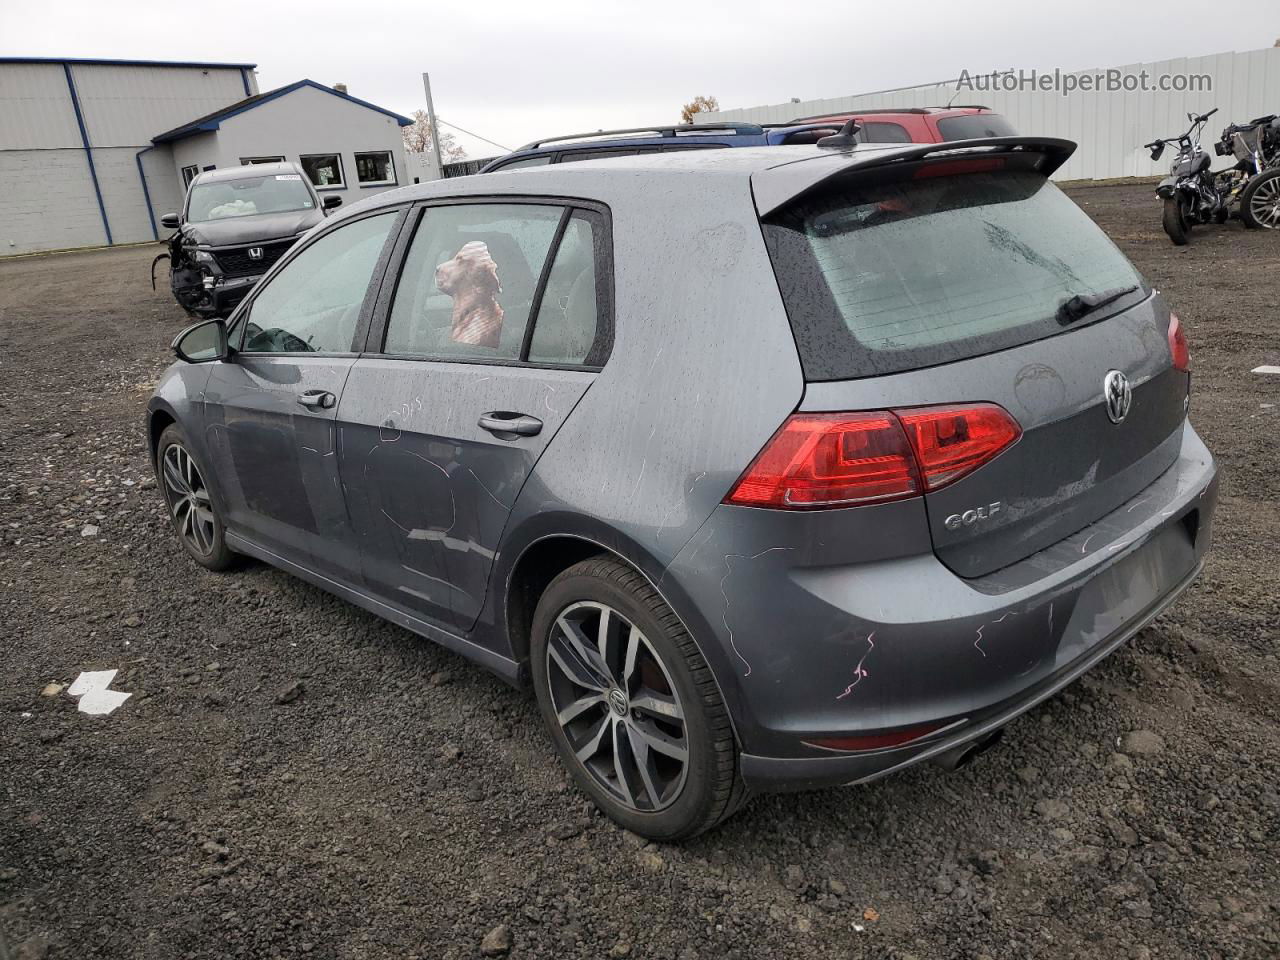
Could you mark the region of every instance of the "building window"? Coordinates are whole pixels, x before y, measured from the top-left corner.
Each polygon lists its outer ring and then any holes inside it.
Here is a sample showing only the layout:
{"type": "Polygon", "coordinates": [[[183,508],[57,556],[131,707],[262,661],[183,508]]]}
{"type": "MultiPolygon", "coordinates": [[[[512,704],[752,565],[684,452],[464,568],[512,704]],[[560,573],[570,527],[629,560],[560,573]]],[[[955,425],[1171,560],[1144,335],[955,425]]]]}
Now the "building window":
{"type": "Polygon", "coordinates": [[[354,154],[357,170],[358,182],[363,185],[394,185],[397,181],[392,154],[388,151],[358,152],[354,154]]]}
{"type": "Polygon", "coordinates": [[[189,187],[192,181],[199,173],[199,167],[195,164],[182,167],[181,170],[184,184],[184,188],[189,187]]]}
{"type": "Polygon", "coordinates": [[[250,165],[283,162],[284,156],[262,156],[260,157],[240,157],[240,165],[250,165]]]}
{"type": "Polygon", "coordinates": [[[341,188],[345,186],[341,157],[336,154],[322,154],[320,155],[304,155],[299,158],[302,166],[314,186],[319,189],[332,188],[341,188]]]}

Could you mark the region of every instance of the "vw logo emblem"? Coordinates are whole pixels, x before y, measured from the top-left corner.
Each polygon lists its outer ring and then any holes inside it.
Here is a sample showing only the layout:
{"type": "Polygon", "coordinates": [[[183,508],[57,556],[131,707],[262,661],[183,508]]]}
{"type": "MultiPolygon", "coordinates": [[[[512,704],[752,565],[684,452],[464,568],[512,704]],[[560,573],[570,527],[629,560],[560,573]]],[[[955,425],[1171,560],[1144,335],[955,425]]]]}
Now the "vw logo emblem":
{"type": "Polygon", "coordinates": [[[1119,424],[1125,419],[1130,409],[1132,401],[1132,391],[1131,386],[1125,374],[1117,370],[1111,370],[1106,375],[1103,382],[1103,396],[1107,414],[1112,423],[1119,424]]]}
{"type": "Polygon", "coordinates": [[[620,716],[626,716],[629,704],[626,696],[623,691],[617,688],[613,688],[608,695],[608,700],[611,707],[616,714],[620,716]]]}
{"type": "Polygon", "coordinates": [[[263,257],[263,247],[250,247],[248,250],[248,255],[250,259],[257,260],[261,260],[263,257]]]}

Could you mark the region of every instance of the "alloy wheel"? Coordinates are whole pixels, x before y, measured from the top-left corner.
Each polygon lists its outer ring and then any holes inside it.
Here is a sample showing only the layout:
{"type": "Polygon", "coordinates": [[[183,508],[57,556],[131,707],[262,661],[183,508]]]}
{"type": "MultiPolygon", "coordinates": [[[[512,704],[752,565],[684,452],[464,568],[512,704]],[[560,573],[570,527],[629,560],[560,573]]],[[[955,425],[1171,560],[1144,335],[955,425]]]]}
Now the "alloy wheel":
{"type": "Polygon", "coordinates": [[[1273,229],[1280,228],[1280,178],[1273,177],[1258,184],[1249,200],[1250,210],[1257,223],[1266,228],[1273,229]]]}
{"type": "Polygon", "coordinates": [[[679,796],[687,774],[689,755],[684,709],[664,663],[643,633],[620,612],[604,604],[584,601],[568,606],[553,621],[547,647],[547,678],[553,709],[570,748],[587,773],[617,801],[636,811],[654,812],[669,806],[679,796]]]}
{"type": "Polygon", "coordinates": [[[165,449],[162,459],[162,473],[166,495],[178,534],[201,556],[212,555],[215,545],[215,519],[208,490],[194,460],[180,443],[172,443],[165,449]]]}

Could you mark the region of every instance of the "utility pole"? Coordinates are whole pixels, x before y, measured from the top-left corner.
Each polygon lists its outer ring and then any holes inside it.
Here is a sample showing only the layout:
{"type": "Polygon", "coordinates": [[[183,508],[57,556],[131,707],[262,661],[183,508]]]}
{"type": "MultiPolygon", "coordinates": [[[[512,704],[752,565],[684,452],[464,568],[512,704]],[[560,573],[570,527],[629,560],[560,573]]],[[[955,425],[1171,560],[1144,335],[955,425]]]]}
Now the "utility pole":
{"type": "Polygon", "coordinates": [[[430,152],[431,160],[432,179],[438,180],[443,178],[442,161],[439,140],[439,132],[434,110],[428,73],[424,72],[422,75],[426,100],[426,106],[431,132],[431,148],[430,152]]]}

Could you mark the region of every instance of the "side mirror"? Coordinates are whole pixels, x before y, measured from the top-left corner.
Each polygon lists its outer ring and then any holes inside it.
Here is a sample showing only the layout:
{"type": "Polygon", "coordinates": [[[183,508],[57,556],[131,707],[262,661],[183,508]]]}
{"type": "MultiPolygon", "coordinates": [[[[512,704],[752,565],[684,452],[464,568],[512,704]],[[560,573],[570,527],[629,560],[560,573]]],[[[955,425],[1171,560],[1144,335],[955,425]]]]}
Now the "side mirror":
{"type": "Polygon", "coordinates": [[[177,213],[167,213],[161,216],[160,224],[167,229],[178,229],[180,222],[180,215],[177,213]]]}
{"type": "Polygon", "coordinates": [[[225,321],[219,317],[192,325],[177,335],[170,347],[179,359],[188,363],[202,363],[226,359],[229,354],[228,336],[225,321]]]}
{"type": "Polygon", "coordinates": [[[343,204],[343,197],[337,195],[329,194],[324,197],[322,203],[322,208],[327,211],[335,209],[343,204]]]}

